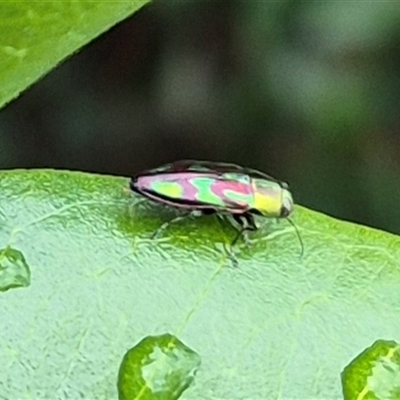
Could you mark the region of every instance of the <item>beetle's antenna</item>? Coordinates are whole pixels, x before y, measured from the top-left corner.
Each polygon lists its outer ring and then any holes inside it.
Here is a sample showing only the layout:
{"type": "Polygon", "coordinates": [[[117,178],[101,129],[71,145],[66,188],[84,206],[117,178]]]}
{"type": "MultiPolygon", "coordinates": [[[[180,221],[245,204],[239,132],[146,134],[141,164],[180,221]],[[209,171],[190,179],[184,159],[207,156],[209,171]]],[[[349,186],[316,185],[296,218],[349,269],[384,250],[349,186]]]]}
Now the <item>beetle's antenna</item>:
{"type": "Polygon", "coordinates": [[[293,226],[296,232],[296,234],[299,240],[301,248],[300,258],[302,258],[304,254],[304,247],[303,240],[302,240],[298,229],[294,223],[291,219],[287,218],[288,222],[293,226]]]}

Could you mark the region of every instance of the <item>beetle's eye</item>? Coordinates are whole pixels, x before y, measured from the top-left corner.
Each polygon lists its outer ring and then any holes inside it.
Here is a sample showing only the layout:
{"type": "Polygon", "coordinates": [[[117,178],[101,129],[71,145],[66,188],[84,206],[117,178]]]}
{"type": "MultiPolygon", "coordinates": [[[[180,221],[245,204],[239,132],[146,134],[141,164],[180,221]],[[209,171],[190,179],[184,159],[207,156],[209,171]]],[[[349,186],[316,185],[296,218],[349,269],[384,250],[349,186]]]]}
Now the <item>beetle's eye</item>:
{"type": "Polygon", "coordinates": [[[280,217],[285,218],[289,216],[290,214],[290,210],[284,206],[282,206],[280,213],[280,217]]]}
{"type": "Polygon", "coordinates": [[[292,196],[287,196],[283,198],[282,205],[280,212],[280,217],[285,218],[289,216],[293,210],[293,201],[291,197],[292,196]]]}

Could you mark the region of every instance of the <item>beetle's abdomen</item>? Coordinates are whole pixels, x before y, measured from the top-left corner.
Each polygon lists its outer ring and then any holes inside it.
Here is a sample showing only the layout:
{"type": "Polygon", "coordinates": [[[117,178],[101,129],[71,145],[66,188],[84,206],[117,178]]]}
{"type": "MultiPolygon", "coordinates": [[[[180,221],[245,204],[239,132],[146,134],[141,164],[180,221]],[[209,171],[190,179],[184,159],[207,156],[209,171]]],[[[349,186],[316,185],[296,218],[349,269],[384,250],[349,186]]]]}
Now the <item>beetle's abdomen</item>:
{"type": "Polygon", "coordinates": [[[183,173],[166,173],[154,175],[144,175],[137,177],[134,183],[136,191],[152,198],[167,201],[177,206],[187,206],[203,208],[212,208],[229,209],[230,211],[243,212],[253,207],[253,191],[250,178],[246,175],[238,174],[224,174],[218,175],[210,173],[181,172],[183,173]]]}

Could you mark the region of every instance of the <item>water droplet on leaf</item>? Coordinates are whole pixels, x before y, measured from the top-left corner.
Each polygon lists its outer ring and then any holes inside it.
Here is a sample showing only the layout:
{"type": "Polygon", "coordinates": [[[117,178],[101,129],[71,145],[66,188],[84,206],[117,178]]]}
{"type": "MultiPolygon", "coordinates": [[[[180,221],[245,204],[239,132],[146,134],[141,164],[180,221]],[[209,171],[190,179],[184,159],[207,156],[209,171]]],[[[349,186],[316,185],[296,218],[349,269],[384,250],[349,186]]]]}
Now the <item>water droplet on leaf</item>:
{"type": "Polygon", "coordinates": [[[201,362],[199,355],[180,341],[175,336],[168,334],[157,336],[149,336],[144,339],[126,353],[121,364],[119,372],[118,384],[119,400],[131,400],[135,399],[148,400],[162,400],[166,399],[171,400],[178,399],[183,392],[190,386],[199,367],[201,362]]]}
{"type": "Polygon", "coordinates": [[[345,400],[350,399],[362,398],[365,399],[369,398],[387,400],[391,399],[395,400],[400,398],[400,345],[394,341],[382,340],[376,340],[372,346],[366,349],[353,360],[350,364],[346,366],[341,374],[344,398],[345,400]]]}
{"type": "Polygon", "coordinates": [[[30,285],[30,270],[24,256],[21,252],[10,247],[5,247],[7,248],[0,249],[0,291],[6,291],[13,288],[26,287],[30,285]]]}

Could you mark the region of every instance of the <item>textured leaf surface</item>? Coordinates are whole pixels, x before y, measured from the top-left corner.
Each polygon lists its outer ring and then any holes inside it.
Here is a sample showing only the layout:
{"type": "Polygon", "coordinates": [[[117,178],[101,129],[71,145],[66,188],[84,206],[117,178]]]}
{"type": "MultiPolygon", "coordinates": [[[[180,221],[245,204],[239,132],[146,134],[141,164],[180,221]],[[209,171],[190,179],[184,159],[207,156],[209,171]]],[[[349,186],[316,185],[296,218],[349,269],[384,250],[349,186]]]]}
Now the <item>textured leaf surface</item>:
{"type": "Polygon", "coordinates": [[[101,0],[96,1],[88,0],[28,1],[4,0],[0,4],[0,108],[53,68],[61,61],[97,36],[128,16],[145,4],[148,0],[109,1],[101,0]]]}
{"type": "Polygon", "coordinates": [[[200,357],[201,365],[192,384],[182,395],[181,399],[342,398],[341,371],[360,353],[378,339],[400,341],[400,239],[395,235],[340,221],[297,206],[294,218],[304,242],[305,252],[301,260],[299,244],[293,229],[285,220],[277,223],[260,219],[261,229],[253,234],[250,248],[239,242],[234,250],[240,266],[233,268],[229,258],[229,244],[235,232],[229,224],[223,225],[213,216],[185,220],[168,228],[160,238],[152,241],[148,237],[162,224],[177,213],[127,192],[128,179],[58,171],[4,171],[0,175],[0,248],[19,257],[29,271],[30,284],[0,292],[0,360],[0,398],[117,398],[118,371],[126,352],[147,337],[172,334],[200,357]]]}

